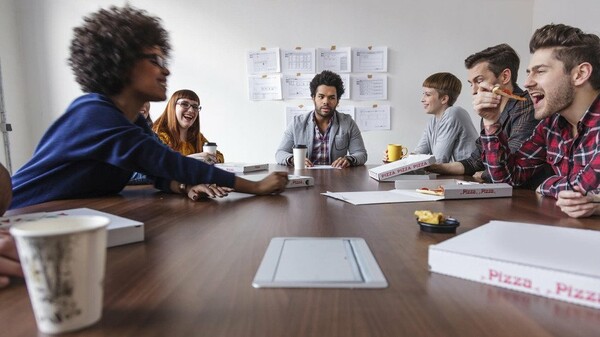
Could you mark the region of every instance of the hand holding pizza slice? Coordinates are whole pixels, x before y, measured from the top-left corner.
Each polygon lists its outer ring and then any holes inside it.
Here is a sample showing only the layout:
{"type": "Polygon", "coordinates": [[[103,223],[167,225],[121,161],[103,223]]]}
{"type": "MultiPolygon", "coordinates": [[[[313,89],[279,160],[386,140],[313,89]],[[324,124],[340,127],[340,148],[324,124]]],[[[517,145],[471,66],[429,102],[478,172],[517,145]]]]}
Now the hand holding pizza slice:
{"type": "Polygon", "coordinates": [[[497,85],[493,87],[492,92],[492,93],[503,96],[508,98],[517,100],[521,101],[525,101],[528,99],[527,98],[516,95],[507,89],[502,89],[497,85]]]}

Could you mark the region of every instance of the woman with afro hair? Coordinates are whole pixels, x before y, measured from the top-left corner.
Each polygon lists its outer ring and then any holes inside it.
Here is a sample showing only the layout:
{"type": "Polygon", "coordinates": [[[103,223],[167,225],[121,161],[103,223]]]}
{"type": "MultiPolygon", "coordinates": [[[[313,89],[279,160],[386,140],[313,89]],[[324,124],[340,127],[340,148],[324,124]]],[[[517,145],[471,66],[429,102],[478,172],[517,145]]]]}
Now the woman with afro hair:
{"type": "Polygon", "coordinates": [[[194,200],[204,196],[224,196],[231,190],[255,194],[282,193],[287,183],[287,173],[275,172],[258,182],[248,181],[200,161],[186,157],[170,149],[153,136],[151,131],[139,113],[140,107],[147,101],[161,101],[166,99],[167,78],[170,74],[167,63],[170,50],[167,32],[162,27],[159,19],[131,6],[113,7],[101,9],[85,18],[82,25],[75,28],[68,62],[83,91],[87,93],[75,99],[62,115],[46,131],[32,157],[13,177],[13,194],[12,209],[53,200],[103,196],[118,193],[126,186],[133,172],[140,172],[154,178],[155,186],[163,191],[183,194],[194,200]]]}

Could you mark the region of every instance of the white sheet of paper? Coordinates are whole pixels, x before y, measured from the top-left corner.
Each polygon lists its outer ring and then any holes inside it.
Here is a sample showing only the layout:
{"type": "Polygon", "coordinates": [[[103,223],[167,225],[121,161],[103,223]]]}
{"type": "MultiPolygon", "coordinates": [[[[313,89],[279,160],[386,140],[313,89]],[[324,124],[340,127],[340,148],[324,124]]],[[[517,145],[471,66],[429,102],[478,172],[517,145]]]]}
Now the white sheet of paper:
{"type": "Polygon", "coordinates": [[[306,167],[306,169],[338,169],[342,169],[338,167],[334,167],[330,165],[315,165],[311,167],[306,167]]]}
{"type": "Polygon", "coordinates": [[[314,74],[316,70],[315,48],[303,48],[299,49],[281,49],[281,67],[283,73],[291,74],[295,74],[299,73],[304,74],[314,74]]]}
{"type": "Polygon", "coordinates": [[[360,48],[352,48],[352,64],[353,72],[360,73],[383,72],[387,72],[387,64],[388,56],[387,47],[382,47],[360,48]]]}
{"type": "Polygon", "coordinates": [[[266,49],[247,51],[247,68],[248,74],[276,73],[280,71],[280,59],[279,48],[266,48],[266,49]]]}
{"type": "Polygon", "coordinates": [[[314,78],[315,74],[303,74],[299,75],[283,75],[283,99],[311,99],[310,92],[310,81],[314,78]]]}
{"type": "Polygon", "coordinates": [[[340,106],[339,104],[336,108],[336,109],[338,112],[347,114],[351,116],[353,120],[354,118],[355,120],[355,106],[346,105],[340,106]]]}
{"type": "Polygon", "coordinates": [[[342,80],[345,90],[344,94],[341,97],[342,100],[350,100],[351,94],[351,87],[350,74],[348,73],[342,73],[338,74],[342,80]]]}
{"type": "Polygon", "coordinates": [[[294,116],[299,115],[303,115],[311,111],[314,108],[311,106],[304,105],[302,106],[286,106],[285,109],[285,123],[284,130],[293,120],[294,116]]]}
{"type": "Polygon", "coordinates": [[[396,203],[419,202],[435,201],[443,199],[443,197],[439,196],[426,195],[415,191],[407,190],[393,190],[389,191],[373,191],[351,192],[331,192],[329,191],[321,194],[323,195],[350,203],[354,205],[378,204],[385,203],[396,203]]]}
{"type": "Polygon", "coordinates": [[[261,76],[248,76],[249,92],[249,96],[250,100],[281,100],[282,96],[281,75],[265,75],[261,76]]]}
{"type": "Polygon", "coordinates": [[[391,120],[390,105],[380,105],[376,107],[355,107],[355,120],[358,126],[361,131],[384,130],[391,130],[391,120]]]}
{"type": "Polygon", "coordinates": [[[387,76],[384,74],[375,74],[373,75],[366,75],[352,76],[351,80],[352,100],[387,100],[387,76]]]}
{"type": "Polygon", "coordinates": [[[347,73],[351,72],[351,47],[339,47],[333,50],[329,48],[317,48],[317,62],[318,74],[324,70],[329,70],[338,73],[347,73]]]}

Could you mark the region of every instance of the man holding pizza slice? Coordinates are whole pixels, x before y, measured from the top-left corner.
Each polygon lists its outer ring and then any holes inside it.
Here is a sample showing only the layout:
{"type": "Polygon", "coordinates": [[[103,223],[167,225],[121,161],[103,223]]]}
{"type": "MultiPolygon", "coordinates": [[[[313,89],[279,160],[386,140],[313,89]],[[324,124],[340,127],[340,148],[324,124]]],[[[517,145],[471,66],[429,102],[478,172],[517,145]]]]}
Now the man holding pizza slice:
{"type": "MultiPolygon", "coordinates": [[[[534,119],[533,104],[527,92],[523,91],[517,84],[517,78],[520,61],[519,57],[513,48],[506,44],[501,44],[484,49],[465,58],[465,65],[468,71],[468,81],[471,86],[473,95],[478,95],[479,85],[483,82],[491,84],[504,93],[511,93],[512,98],[505,94],[498,104],[500,113],[499,121],[508,138],[508,144],[512,152],[516,151],[520,146],[532,133],[538,122],[534,119]]],[[[431,172],[448,175],[469,175],[485,182],[491,182],[491,179],[485,170],[481,144],[478,137],[475,149],[468,158],[455,162],[440,164],[433,164],[426,169],[431,172]]],[[[539,180],[526,187],[534,188],[542,182],[539,180]]]]}
{"type": "Polygon", "coordinates": [[[484,126],[481,137],[487,168],[493,182],[504,182],[518,186],[537,176],[544,164],[550,164],[555,173],[540,184],[537,190],[542,195],[557,198],[557,205],[570,216],[577,217],[600,215],[600,38],[596,35],[583,33],[580,29],[560,24],[551,24],[538,29],[533,35],[529,44],[532,55],[527,71],[528,75],[525,85],[533,101],[536,119],[541,120],[531,137],[516,151],[509,149],[507,138],[500,122],[500,96],[491,92],[494,84],[484,82],[480,83],[478,92],[473,101],[474,107],[483,120],[484,126]]]}

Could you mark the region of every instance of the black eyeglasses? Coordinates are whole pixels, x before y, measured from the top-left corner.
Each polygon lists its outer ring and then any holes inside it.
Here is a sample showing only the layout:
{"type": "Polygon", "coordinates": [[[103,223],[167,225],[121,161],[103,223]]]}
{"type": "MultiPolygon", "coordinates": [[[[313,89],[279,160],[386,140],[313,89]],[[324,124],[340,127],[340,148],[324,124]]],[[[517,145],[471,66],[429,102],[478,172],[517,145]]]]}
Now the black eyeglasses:
{"type": "Polygon", "coordinates": [[[167,69],[168,67],[168,63],[165,57],[162,56],[157,54],[143,54],[142,53],[141,58],[148,59],[150,60],[150,62],[159,67],[163,69],[167,69]]]}
{"type": "Polygon", "coordinates": [[[195,111],[199,111],[203,108],[202,107],[196,104],[191,104],[185,101],[180,101],[182,102],[177,102],[176,105],[180,105],[184,110],[188,110],[190,107],[195,111]]]}

